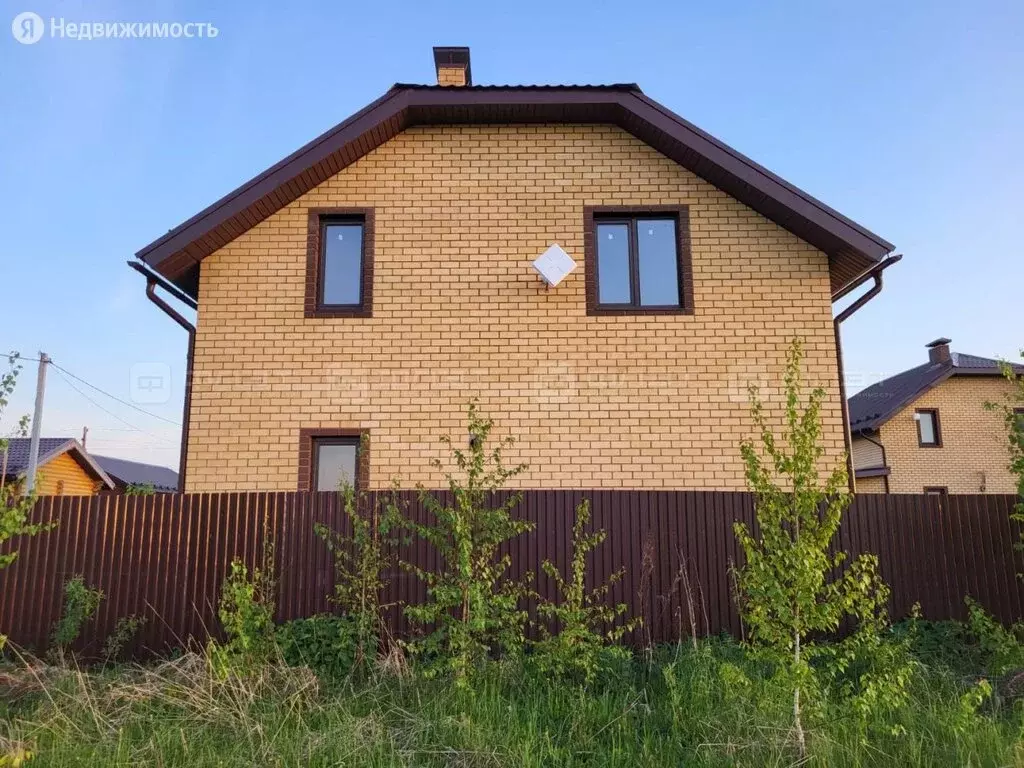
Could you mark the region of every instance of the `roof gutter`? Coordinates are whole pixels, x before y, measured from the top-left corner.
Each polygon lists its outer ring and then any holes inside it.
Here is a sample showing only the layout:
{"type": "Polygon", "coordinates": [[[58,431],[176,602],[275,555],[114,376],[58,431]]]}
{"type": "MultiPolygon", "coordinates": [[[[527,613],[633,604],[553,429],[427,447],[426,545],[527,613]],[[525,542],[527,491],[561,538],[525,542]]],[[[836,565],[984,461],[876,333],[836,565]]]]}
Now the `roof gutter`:
{"type": "Polygon", "coordinates": [[[160,297],[156,293],[156,287],[159,286],[191,308],[198,309],[197,302],[163,277],[148,270],[139,262],[127,261],[128,266],[143,275],[147,279],[146,297],[188,333],[188,348],[187,352],[185,392],[183,407],[182,428],[178,480],[178,492],[184,492],[186,476],[187,452],[190,418],[196,327],[160,297]]]}
{"type": "Polygon", "coordinates": [[[884,260],[839,292],[833,300],[833,302],[841,299],[868,281],[873,279],[874,285],[848,307],[838,314],[833,320],[838,369],[840,394],[849,487],[851,493],[855,492],[855,475],[852,452],[852,439],[846,388],[840,329],[840,325],[880,293],[883,287],[882,273],[887,268],[899,262],[902,258],[902,254],[894,254],[884,260]]]}

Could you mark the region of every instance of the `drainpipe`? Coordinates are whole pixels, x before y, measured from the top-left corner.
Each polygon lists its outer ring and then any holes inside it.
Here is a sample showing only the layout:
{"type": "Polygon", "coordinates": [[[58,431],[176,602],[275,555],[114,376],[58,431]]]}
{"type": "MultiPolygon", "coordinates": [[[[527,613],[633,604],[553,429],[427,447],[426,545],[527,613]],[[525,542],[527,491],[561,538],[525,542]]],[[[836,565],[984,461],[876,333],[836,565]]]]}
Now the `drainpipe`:
{"type": "Polygon", "coordinates": [[[178,485],[178,492],[184,492],[186,477],[187,453],[190,417],[195,339],[196,327],[155,293],[157,285],[194,310],[198,308],[197,301],[163,278],[149,271],[138,262],[128,261],[128,266],[143,275],[147,279],[146,294],[147,298],[178,324],[185,329],[188,334],[185,392],[183,408],[181,446],[180,451],[178,485]]]}
{"type": "Polygon", "coordinates": [[[852,455],[852,438],[849,417],[840,329],[841,324],[881,292],[883,286],[882,271],[903,259],[901,254],[896,254],[887,258],[838,293],[833,299],[833,303],[845,297],[870,279],[874,280],[875,285],[834,318],[834,331],[838,365],[840,396],[847,457],[848,481],[850,493],[855,492],[855,474],[852,455]]]}

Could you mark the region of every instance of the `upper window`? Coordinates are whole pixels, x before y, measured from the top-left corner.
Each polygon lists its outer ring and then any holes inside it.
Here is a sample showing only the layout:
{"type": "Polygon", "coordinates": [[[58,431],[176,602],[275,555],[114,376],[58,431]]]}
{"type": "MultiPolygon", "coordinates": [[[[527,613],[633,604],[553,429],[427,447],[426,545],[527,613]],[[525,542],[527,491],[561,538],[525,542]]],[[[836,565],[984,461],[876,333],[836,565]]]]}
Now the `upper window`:
{"type": "Polygon", "coordinates": [[[309,234],[307,261],[306,316],[369,316],[371,312],[373,226],[372,209],[316,209],[310,211],[309,234]]]}
{"type": "Polygon", "coordinates": [[[313,438],[313,468],[314,474],[312,488],[317,491],[336,491],[347,485],[355,487],[357,480],[359,437],[313,438]]]}
{"type": "Polygon", "coordinates": [[[361,306],[363,253],[363,223],[359,221],[342,221],[324,220],[322,224],[321,251],[321,267],[319,304],[324,307],[338,306],[347,307],[361,306]]]}
{"type": "Polygon", "coordinates": [[[924,447],[941,447],[941,437],[938,411],[934,409],[920,409],[915,412],[915,419],[917,423],[919,446],[924,447]]]}
{"type": "Polygon", "coordinates": [[[686,207],[658,208],[648,210],[629,208],[587,208],[585,214],[587,233],[586,252],[588,276],[588,309],[592,311],[618,313],[641,312],[687,312],[692,310],[689,270],[689,243],[686,207]]]}

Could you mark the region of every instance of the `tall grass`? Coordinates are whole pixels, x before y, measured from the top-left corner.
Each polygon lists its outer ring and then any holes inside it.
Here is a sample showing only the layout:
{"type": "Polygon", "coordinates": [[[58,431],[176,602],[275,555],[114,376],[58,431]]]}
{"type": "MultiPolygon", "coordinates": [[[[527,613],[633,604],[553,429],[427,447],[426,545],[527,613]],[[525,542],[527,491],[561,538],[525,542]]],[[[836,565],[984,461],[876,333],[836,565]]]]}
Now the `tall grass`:
{"type": "MultiPolygon", "coordinates": [[[[33,753],[29,766],[490,766],[793,766],[789,692],[774,686],[768,673],[731,642],[711,641],[659,651],[651,662],[624,662],[588,688],[552,682],[525,665],[491,664],[470,690],[457,690],[444,681],[380,673],[367,679],[321,680],[306,668],[271,665],[244,677],[211,675],[206,658],[191,655],[150,667],[128,666],[97,672],[27,663],[9,669],[2,678],[8,704],[0,722],[6,755],[33,753]]],[[[810,721],[808,766],[1003,766],[1024,764],[1024,717],[1019,706],[1006,701],[974,706],[964,700],[974,682],[957,670],[917,664],[910,705],[880,717],[864,733],[857,721],[825,703],[810,721]]]]}

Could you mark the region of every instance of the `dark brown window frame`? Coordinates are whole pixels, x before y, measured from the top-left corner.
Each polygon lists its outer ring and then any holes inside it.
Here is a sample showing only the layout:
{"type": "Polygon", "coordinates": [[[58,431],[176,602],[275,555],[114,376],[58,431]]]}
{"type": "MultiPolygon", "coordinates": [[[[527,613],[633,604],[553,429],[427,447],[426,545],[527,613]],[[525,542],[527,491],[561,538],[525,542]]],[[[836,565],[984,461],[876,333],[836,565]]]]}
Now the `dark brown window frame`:
{"type": "Polygon", "coordinates": [[[306,281],[304,310],[306,318],[372,318],[373,267],[374,261],[374,208],[313,208],[308,210],[306,281]],[[323,304],[322,297],[324,261],[323,246],[323,234],[325,227],[333,223],[343,223],[359,222],[363,226],[361,270],[360,303],[356,305],[339,305],[323,304]]]}
{"type": "MultiPolygon", "coordinates": [[[[694,309],[691,239],[689,221],[689,205],[654,205],[650,206],[584,206],[584,254],[587,315],[657,315],[661,314],[693,315],[694,309]],[[599,222],[618,219],[631,220],[646,218],[673,218],[676,223],[677,268],[680,293],[680,306],[601,305],[599,301],[598,262],[596,227],[599,222]]],[[[638,279],[638,275],[631,275],[631,280],[638,279]]],[[[631,250],[637,245],[631,242],[631,250]]]]}
{"type": "Polygon", "coordinates": [[[935,441],[934,443],[927,443],[923,442],[921,429],[919,420],[915,420],[915,427],[917,431],[918,443],[919,447],[924,448],[942,448],[942,434],[938,409],[927,408],[925,409],[916,409],[914,414],[931,414],[933,418],[935,441]]]}
{"type": "Polygon", "coordinates": [[[357,444],[356,472],[355,487],[357,491],[366,490],[369,479],[369,469],[368,430],[357,428],[302,428],[299,437],[298,472],[297,490],[302,491],[315,491],[317,464],[315,457],[315,448],[318,443],[327,443],[331,441],[357,444]]]}
{"type": "Polygon", "coordinates": [[[929,495],[935,495],[944,499],[949,496],[948,486],[925,486],[923,489],[924,494],[929,495]]]}

